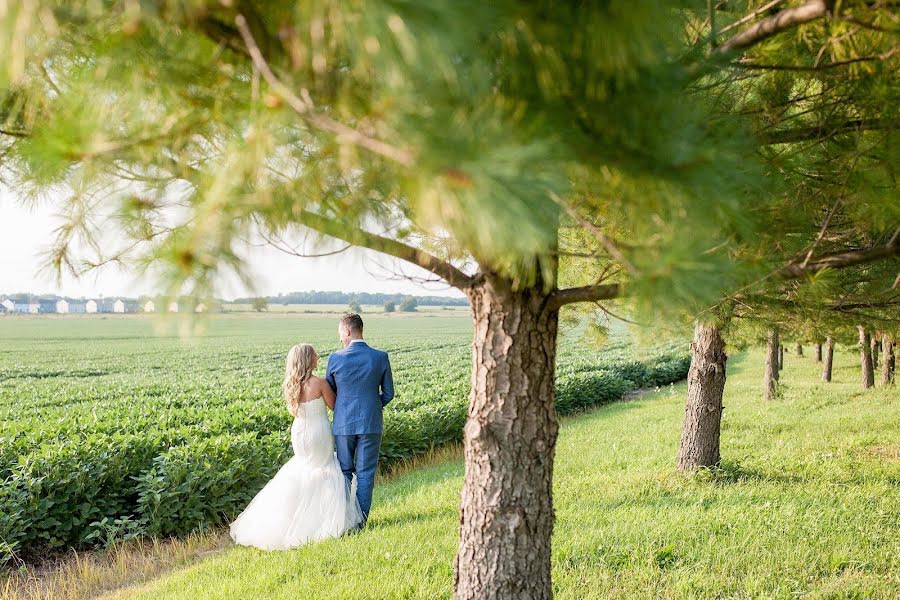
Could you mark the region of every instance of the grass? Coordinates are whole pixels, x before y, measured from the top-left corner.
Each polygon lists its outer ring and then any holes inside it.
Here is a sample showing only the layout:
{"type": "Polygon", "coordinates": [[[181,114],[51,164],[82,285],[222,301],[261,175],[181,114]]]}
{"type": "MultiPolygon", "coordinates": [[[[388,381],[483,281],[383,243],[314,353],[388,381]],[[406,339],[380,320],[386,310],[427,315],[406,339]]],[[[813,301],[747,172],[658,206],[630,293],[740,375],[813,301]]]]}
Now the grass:
{"type": "MultiPolygon", "coordinates": [[[[833,384],[820,384],[814,360],[787,355],[780,401],[765,404],[760,397],[762,356],[758,352],[735,355],[730,362],[722,436],[723,466],[719,470],[684,476],[673,473],[684,395],[684,386],[676,386],[566,420],[561,431],[555,479],[556,527],[552,557],[556,598],[895,598],[900,584],[900,395],[896,389],[860,390],[855,354],[838,353],[833,384]]],[[[438,598],[452,595],[452,562],[457,543],[458,506],[463,464],[453,458],[399,476],[377,487],[371,527],[361,534],[277,554],[236,547],[139,586],[120,589],[108,597],[122,599],[218,598],[438,598]]]]}

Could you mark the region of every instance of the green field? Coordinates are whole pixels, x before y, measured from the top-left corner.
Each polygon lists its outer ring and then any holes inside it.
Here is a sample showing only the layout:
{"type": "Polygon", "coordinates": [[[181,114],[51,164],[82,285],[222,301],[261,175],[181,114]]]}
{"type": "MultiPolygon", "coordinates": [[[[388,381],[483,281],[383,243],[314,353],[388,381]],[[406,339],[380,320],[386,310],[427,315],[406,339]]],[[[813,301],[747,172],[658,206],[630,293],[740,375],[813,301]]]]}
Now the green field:
{"type": "MultiPolygon", "coordinates": [[[[722,436],[723,469],[684,477],[673,472],[685,392],[683,385],[603,408],[565,422],[560,434],[555,477],[556,526],[553,549],[553,574],[557,599],[621,598],[817,598],[897,598],[900,581],[900,399],[896,389],[860,390],[855,353],[838,352],[833,384],[820,384],[813,359],[789,356],[782,377],[783,399],[766,405],[760,398],[762,355],[758,351],[730,358],[722,436]]],[[[461,460],[453,460],[408,474],[377,489],[370,528],[361,534],[277,554],[236,547],[137,588],[119,590],[112,598],[133,600],[293,598],[450,598],[452,590],[452,562],[457,543],[459,495],[463,470],[461,460]]]]}
{"type": "MultiPolygon", "coordinates": [[[[202,329],[185,338],[181,327],[190,321],[142,316],[93,315],[76,317],[9,317],[0,319],[0,480],[0,561],[17,556],[25,559],[49,549],[108,543],[141,535],[175,535],[220,524],[236,514],[289,457],[289,416],[280,397],[284,358],[291,345],[303,341],[314,344],[324,359],[338,347],[336,318],[282,315],[215,315],[200,322],[202,329]]],[[[470,376],[470,319],[460,317],[367,316],[366,334],[371,343],[390,352],[398,395],[386,411],[382,461],[387,467],[462,438],[470,376]]],[[[684,343],[636,352],[626,337],[613,336],[602,349],[590,347],[575,335],[561,339],[557,386],[559,412],[569,413],[621,398],[630,389],[664,384],[684,378],[688,364],[684,343]]]]}

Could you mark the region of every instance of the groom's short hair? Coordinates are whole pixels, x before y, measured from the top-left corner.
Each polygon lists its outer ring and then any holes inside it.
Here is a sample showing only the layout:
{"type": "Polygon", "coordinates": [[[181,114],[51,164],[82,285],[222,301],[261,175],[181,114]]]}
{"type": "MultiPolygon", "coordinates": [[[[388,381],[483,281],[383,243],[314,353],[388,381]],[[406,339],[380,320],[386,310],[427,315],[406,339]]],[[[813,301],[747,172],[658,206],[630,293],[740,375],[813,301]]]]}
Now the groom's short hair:
{"type": "Polygon", "coordinates": [[[363,321],[360,315],[356,313],[347,313],[340,319],[340,324],[348,330],[348,332],[362,334],[363,332],[363,321]]]}

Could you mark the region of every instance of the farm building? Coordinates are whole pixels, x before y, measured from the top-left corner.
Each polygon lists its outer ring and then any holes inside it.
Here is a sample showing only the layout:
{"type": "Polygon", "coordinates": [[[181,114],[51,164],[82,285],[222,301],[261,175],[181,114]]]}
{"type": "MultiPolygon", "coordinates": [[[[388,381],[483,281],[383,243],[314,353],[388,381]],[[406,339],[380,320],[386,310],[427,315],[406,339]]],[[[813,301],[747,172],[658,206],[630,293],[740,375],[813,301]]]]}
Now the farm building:
{"type": "Polygon", "coordinates": [[[174,301],[169,304],[168,311],[171,313],[175,313],[179,312],[179,306],[177,302],[174,301]]]}
{"type": "Polygon", "coordinates": [[[38,314],[40,307],[39,302],[26,299],[19,299],[14,301],[13,312],[24,314],[38,314]]]}
{"type": "Polygon", "coordinates": [[[149,300],[143,304],[143,312],[147,313],[151,313],[155,312],[156,308],[154,301],[150,300],[149,300]]]}
{"type": "Polygon", "coordinates": [[[120,299],[118,299],[113,302],[113,307],[112,312],[117,313],[125,313],[125,303],[120,299]]]}
{"type": "Polygon", "coordinates": [[[88,300],[85,305],[85,312],[93,314],[98,312],[98,305],[96,301],[92,300],[88,300]]]}
{"type": "Polygon", "coordinates": [[[87,305],[85,301],[81,300],[73,300],[68,302],[68,312],[72,314],[83,314],[87,312],[87,305]]]}
{"type": "Polygon", "coordinates": [[[98,303],[97,312],[100,313],[107,314],[115,312],[115,305],[114,301],[106,299],[108,300],[102,300],[98,303]]]}
{"type": "Polygon", "coordinates": [[[37,301],[38,308],[37,312],[41,314],[49,314],[57,312],[57,301],[53,299],[41,299],[37,301]]]}
{"type": "Polygon", "coordinates": [[[13,301],[8,298],[6,298],[1,301],[0,300],[0,305],[2,305],[7,312],[13,312],[14,310],[15,305],[13,301]]]}
{"type": "Polygon", "coordinates": [[[205,313],[207,310],[207,305],[203,303],[199,303],[195,308],[195,312],[198,313],[205,313]]]}
{"type": "Polygon", "coordinates": [[[70,304],[66,299],[62,298],[57,300],[55,306],[55,312],[62,314],[68,314],[70,311],[70,304]]]}

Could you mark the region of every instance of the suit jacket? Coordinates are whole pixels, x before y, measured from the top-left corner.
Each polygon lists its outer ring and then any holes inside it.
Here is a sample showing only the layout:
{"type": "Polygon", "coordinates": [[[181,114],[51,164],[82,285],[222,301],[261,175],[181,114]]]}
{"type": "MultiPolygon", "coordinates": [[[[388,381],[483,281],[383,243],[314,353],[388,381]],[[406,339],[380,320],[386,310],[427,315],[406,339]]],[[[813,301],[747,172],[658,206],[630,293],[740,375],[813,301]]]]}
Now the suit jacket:
{"type": "Polygon", "coordinates": [[[335,392],[336,396],[332,429],[334,435],[382,434],[383,430],[382,408],[395,396],[388,353],[372,348],[362,341],[354,341],[345,348],[329,355],[326,371],[326,380],[335,392]]]}

